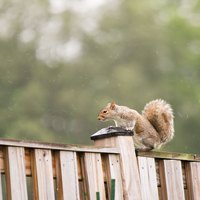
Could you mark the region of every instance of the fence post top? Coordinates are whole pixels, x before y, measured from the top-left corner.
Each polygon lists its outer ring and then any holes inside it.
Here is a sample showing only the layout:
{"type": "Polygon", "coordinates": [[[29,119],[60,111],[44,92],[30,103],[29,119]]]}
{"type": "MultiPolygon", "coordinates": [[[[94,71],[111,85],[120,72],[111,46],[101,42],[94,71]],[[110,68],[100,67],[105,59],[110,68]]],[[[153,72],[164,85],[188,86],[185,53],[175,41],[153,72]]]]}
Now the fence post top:
{"type": "Polygon", "coordinates": [[[134,132],[133,134],[133,131],[124,129],[125,128],[111,126],[101,129],[92,135],[91,134],[91,138],[90,136],[91,140],[95,140],[107,138],[117,136],[133,136],[134,132]]]}

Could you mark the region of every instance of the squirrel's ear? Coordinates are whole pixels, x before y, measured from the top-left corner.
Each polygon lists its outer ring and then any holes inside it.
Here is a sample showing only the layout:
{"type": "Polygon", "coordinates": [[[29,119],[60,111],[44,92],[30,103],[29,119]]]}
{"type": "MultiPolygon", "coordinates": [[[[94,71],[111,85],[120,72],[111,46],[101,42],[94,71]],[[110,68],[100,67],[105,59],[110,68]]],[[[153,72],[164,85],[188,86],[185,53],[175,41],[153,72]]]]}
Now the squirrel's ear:
{"type": "Polygon", "coordinates": [[[111,101],[113,102],[110,104],[110,109],[114,110],[116,106],[116,105],[115,101],[111,101]]]}

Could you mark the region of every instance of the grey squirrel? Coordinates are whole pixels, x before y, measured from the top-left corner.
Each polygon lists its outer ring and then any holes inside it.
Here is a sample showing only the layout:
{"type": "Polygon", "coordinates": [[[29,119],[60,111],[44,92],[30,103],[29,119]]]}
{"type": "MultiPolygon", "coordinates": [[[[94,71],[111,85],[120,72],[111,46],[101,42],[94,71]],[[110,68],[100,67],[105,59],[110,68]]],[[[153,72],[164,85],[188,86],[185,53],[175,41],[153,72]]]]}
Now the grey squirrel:
{"type": "Polygon", "coordinates": [[[103,121],[114,120],[116,126],[135,131],[133,138],[136,150],[141,150],[146,151],[151,150],[155,148],[159,148],[163,145],[171,141],[174,135],[174,117],[172,109],[170,105],[163,100],[159,99],[150,102],[145,105],[144,109],[140,115],[137,111],[124,106],[117,105],[115,102],[109,103],[99,112],[98,116],[98,120],[103,121]]]}

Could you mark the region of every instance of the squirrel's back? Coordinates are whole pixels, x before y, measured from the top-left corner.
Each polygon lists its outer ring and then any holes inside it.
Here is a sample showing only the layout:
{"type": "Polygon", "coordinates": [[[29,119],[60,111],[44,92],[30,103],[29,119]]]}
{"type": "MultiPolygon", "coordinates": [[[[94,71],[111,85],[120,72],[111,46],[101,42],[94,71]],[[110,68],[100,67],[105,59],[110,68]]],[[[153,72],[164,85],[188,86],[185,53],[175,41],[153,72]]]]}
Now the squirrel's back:
{"type": "Polygon", "coordinates": [[[159,99],[149,102],[146,106],[145,105],[143,112],[142,110],[142,115],[149,120],[149,121],[161,137],[162,144],[164,144],[171,140],[173,138],[174,134],[174,119],[173,112],[171,107],[168,103],[163,100],[159,99]]]}

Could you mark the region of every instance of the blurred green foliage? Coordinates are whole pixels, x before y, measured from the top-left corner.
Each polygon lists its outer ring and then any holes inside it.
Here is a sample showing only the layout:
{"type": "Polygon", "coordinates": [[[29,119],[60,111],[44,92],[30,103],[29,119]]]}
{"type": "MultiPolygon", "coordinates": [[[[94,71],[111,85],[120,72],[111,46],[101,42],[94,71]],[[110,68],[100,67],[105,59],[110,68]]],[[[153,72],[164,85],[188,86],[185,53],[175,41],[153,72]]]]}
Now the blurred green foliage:
{"type": "Polygon", "coordinates": [[[16,0],[18,1],[5,0],[0,2],[0,129],[0,137],[6,138],[29,139],[67,143],[91,144],[90,135],[103,127],[113,124],[112,122],[102,123],[98,122],[96,118],[100,108],[112,100],[140,111],[147,102],[153,99],[162,98],[171,103],[175,114],[175,138],[170,144],[166,146],[165,150],[195,153],[200,153],[199,145],[200,141],[200,35],[200,23],[199,18],[200,0],[184,1],[160,1],[156,0],[150,1],[111,1],[104,1],[98,6],[88,0],[82,1],[49,1],[45,0],[29,1],[16,0]]]}

